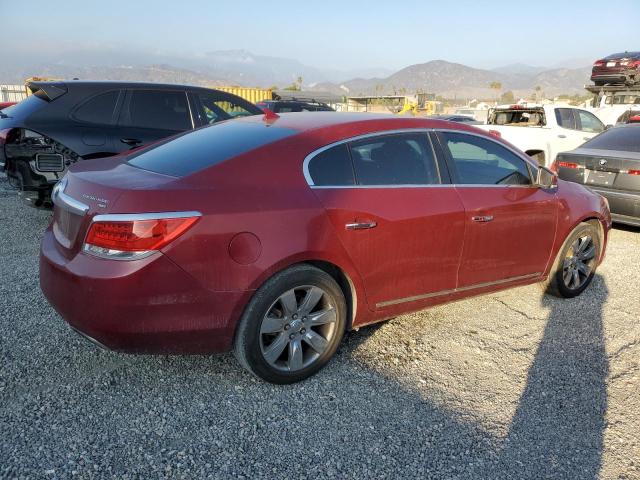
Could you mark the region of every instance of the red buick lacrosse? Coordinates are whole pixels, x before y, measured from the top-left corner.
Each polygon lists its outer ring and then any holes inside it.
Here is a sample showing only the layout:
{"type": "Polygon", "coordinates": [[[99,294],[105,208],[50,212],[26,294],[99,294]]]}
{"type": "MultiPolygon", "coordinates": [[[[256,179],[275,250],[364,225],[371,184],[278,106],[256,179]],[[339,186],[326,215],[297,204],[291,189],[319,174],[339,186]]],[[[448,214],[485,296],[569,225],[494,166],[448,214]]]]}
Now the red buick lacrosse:
{"type": "Polygon", "coordinates": [[[54,216],[41,244],[40,282],[47,299],[75,330],[102,346],[120,351],[148,353],[207,353],[233,350],[241,365],[263,379],[275,383],[292,383],[319,371],[334,354],[346,330],[465,297],[537,282],[556,296],[573,297],[585,291],[603,257],[611,222],[607,201],[581,185],[563,181],[506,142],[469,126],[428,119],[323,112],[257,116],[222,122],[119,157],[76,163],[53,191],[54,216]]]}

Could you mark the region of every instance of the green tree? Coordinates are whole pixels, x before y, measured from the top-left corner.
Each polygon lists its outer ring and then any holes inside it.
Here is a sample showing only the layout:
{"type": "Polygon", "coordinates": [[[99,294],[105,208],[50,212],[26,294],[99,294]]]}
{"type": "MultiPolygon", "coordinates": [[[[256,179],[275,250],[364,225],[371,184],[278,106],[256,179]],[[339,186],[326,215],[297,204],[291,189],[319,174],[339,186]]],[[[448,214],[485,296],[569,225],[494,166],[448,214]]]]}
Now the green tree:
{"type": "Polygon", "coordinates": [[[501,89],[502,89],[502,85],[501,83],[497,81],[494,81],[489,84],[489,88],[496,91],[495,96],[496,102],[497,100],[499,95],[498,95],[501,89]]]}
{"type": "Polygon", "coordinates": [[[501,95],[500,99],[500,103],[505,104],[511,104],[515,103],[515,97],[512,91],[506,91],[501,95]]]}

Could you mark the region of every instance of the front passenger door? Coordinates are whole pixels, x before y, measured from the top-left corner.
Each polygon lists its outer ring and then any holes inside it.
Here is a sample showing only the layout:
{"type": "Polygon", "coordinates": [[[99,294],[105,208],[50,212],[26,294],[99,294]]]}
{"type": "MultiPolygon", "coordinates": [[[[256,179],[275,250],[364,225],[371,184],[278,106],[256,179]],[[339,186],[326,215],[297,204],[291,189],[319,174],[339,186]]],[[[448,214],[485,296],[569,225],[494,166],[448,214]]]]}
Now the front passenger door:
{"type": "Polygon", "coordinates": [[[485,284],[536,277],[544,272],[554,243],[558,205],[555,190],[545,190],[533,185],[531,171],[524,159],[500,143],[484,136],[448,131],[437,133],[447,158],[457,190],[464,205],[466,217],[464,246],[458,277],[458,288],[481,286],[485,284]]]}

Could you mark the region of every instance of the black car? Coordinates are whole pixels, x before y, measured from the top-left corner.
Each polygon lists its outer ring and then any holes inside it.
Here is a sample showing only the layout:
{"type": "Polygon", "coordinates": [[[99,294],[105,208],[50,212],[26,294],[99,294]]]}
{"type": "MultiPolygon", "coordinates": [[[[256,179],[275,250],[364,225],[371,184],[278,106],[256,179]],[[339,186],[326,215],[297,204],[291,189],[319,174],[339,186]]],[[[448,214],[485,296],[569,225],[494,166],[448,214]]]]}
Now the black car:
{"type": "Polygon", "coordinates": [[[609,201],[612,219],[616,222],[640,226],[640,124],[629,124],[618,126],[605,131],[573,151],[560,153],[556,158],[555,167],[561,179],[583,184],[605,197],[609,201]]]}
{"type": "Polygon", "coordinates": [[[34,94],[21,102],[0,112],[0,168],[4,167],[10,182],[38,205],[48,200],[52,187],[65,173],[69,165],[80,160],[87,160],[114,155],[182,132],[238,116],[262,114],[261,110],[251,103],[237,96],[224,92],[205,88],[147,83],[78,81],[59,82],[34,82],[27,85],[34,94]]]}
{"type": "Polygon", "coordinates": [[[266,108],[275,113],[294,112],[319,111],[336,111],[325,103],[311,99],[306,100],[304,99],[288,99],[286,100],[266,100],[255,103],[257,106],[263,109],[266,108]]]}

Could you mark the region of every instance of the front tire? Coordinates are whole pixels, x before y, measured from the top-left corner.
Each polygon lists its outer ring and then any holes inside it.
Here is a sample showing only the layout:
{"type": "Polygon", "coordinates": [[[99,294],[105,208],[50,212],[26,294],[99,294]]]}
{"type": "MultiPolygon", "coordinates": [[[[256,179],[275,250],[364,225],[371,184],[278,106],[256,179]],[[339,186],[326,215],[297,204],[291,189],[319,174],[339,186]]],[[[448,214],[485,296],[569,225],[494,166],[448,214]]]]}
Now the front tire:
{"type": "Polygon", "coordinates": [[[558,255],[550,273],[548,280],[542,285],[546,292],[552,295],[563,298],[570,298],[580,295],[590,284],[595,274],[602,246],[602,241],[598,227],[591,223],[582,223],[572,231],[566,240],[558,255]]]}
{"type": "Polygon", "coordinates": [[[344,295],[336,281],[324,271],[307,264],[295,265],[275,275],[259,288],[246,307],[237,329],[234,345],[234,354],[242,366],[261,379],[275,384],[290,384],[307,378],[316,373],[327,364],[336,351],[345,330],[347,310],[344,295]]]}

